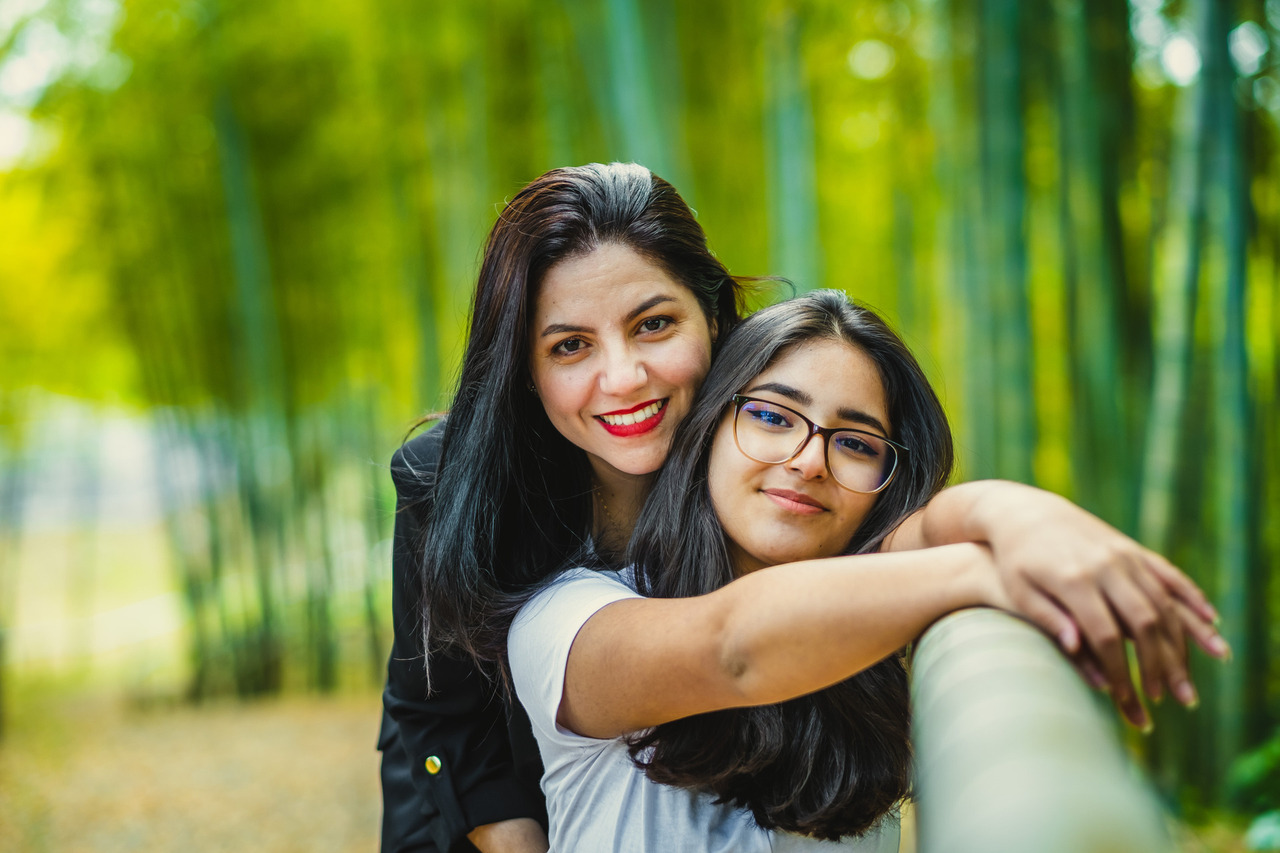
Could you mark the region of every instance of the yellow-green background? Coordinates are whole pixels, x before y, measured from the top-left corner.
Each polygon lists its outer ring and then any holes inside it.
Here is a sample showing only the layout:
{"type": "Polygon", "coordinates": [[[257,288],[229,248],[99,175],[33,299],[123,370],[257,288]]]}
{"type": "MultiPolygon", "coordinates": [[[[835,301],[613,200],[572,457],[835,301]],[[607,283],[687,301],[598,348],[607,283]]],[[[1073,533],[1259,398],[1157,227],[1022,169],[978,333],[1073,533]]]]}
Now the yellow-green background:
{"type": "Polygon", "coordinates": [[[378,692],[388,644],[390,486],[385,463],[416,415],[448,406],[481,242],[503,200],[548,167],[636,159],[680,188],[731,271],[843,289],[887,313],[921,356],[954,420],[965,477],[1009,476],[1066,494],[1175,559],[1213,595],[1236,653],[1227,667],[1195,661],[1204,704],[1194,715],[1161,708],[1154,737],[1129,739],[1175,812],[1203,828],[1187,849],[1236,849],[1246,821],[1280,801],[1274,568],[1280,549],[1280,482],[1277,122],[1280,118],[1280,2],[1018,0],[572,0],[457,2],[394,0],[4,0],[0,5],[0,843],[5,849],[173,849],[172,838],[214,849],[371,849],[377,816],[374,743],[378,692]]]}

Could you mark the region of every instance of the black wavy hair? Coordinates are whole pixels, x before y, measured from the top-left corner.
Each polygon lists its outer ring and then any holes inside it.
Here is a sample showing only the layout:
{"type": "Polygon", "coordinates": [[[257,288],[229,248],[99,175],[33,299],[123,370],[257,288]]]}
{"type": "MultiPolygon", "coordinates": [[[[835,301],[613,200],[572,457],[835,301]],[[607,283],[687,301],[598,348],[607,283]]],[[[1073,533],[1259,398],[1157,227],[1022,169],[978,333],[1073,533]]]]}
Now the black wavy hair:
{"type": "MultiPolygon", "coordinates": [[[[629,553],[642,595],[683,598],[708,593],[732,581],[734,574],[723,530],[715,515],[708,488],[707,471],[713,436],[730,407],[730,398],[792,348],[816,340],[842,340],[864,352],[877,366],[887,397],[892,438],[907,447],[894,478],[852,536],[845,553],[876,552],[886,535],[945,486],[953,467],[953,442],[942,406],[908,347],[878,316],[837,291],[818,291],[763,309],[743,322],[725,341],[690,412],[676,432],[668,459],[637,523],[629,553]]],[[[861,834],[910,793],[909,692],[903,657],[897,653],[842,682],[812,694],[778,704],[722,710],[665,723],[631,738],[631,757],[655,782],[710,791],[721,800],[751,811],[759,825],[827,839],[861,834]]]]}
{"type": "Polygon", "coordinates": [[[422,490],[434,500],[414,502],[402,510],[422,515],[421,571],[424,648],[428,654],[446,649],[468,653],[485,668],[501,668],[510,619],[539,583],[581,553],[592,527],[591,479],[586,457],[551,425],[540,401],[529,389],[529,328],[540,283],[551,266],[608,244],[625,245],[657,265],[690,290],[722,337],[740,321],[742,287],[710,250],[700,224],[674,187],[641,165],[612,163],[551,170],[524,187],[504,207],[488,238],[473,299],[469,334],[455,397],[443,429],[441,458],[435,482],[448,486],[422,490]]]}

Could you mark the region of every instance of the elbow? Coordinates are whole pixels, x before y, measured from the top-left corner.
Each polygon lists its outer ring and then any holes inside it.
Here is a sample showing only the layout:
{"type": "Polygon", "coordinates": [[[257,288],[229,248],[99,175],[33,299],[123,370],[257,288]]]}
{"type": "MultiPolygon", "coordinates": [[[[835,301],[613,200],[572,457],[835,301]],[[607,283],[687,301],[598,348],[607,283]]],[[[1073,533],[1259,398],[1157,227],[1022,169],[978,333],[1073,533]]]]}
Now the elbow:
{"type": "Polygon", "coordinates": [[[748,626],[739,627],[730,622],[723,627],[716,651],[716,676],[723,684],[729,701],[734,706],[747,706],[765,704],[774,700],[766,694],[769,679],[764,677],[758,639],[748,626]]]}

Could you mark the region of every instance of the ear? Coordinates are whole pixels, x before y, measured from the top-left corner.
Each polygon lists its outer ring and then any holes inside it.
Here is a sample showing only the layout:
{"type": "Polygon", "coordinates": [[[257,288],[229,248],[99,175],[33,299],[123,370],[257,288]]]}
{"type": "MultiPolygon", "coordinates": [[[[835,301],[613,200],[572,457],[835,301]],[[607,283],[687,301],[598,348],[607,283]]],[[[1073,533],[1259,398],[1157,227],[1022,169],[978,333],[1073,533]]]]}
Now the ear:
{"type": "Polygon", "coordinates": [[[718,320],[715,318],[711,318],[710,325],[710,338],[713,345],[718,341],[719,328],[718,327],[718,320]]]}

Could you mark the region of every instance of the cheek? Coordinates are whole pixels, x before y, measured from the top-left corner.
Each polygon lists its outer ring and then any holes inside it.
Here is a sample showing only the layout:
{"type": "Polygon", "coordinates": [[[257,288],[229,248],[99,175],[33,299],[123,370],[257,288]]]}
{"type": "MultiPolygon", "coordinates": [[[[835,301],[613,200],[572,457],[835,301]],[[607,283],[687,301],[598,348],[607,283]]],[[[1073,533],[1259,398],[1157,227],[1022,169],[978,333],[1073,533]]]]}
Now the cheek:
{"type": "Polygon", "coordinates": [[[876,503],[876,496],[870,495],[852,495],[854,499],[850,501],[848,506],[843,514],[842,536],[843,540],[840,544],[841,549],[851,540],[876,503]]]}
{"type": "Polygon", "coordinates": [[[711,361],[709,340],[704,342],[688,340],[684,346],[670,348],[663,352],[655,366],[660,370],[663,378],[670,384],[692,394],[700,387],[709,370],[711,361]]]}
{"type": "Polygon", "coordinates": [[[585,405],[589,397],[589,389],[581,379],[573,375],[572,371],[555,371],[554,373],[534,374],[534,380],[538,396],[549,419],[554,423],[560,423],[577,416],[585,405]]]}
{"type": "Polygon", "coordinates": [[[746,473],[735,457],[742,457],[734,444],[731,426],[726,418],[717,430],[708,463],[708,490],[714,510],[729,534],[736,522],[739,514],[736,510],[742,499],[741,495],[745,486],[746,473]]]}

